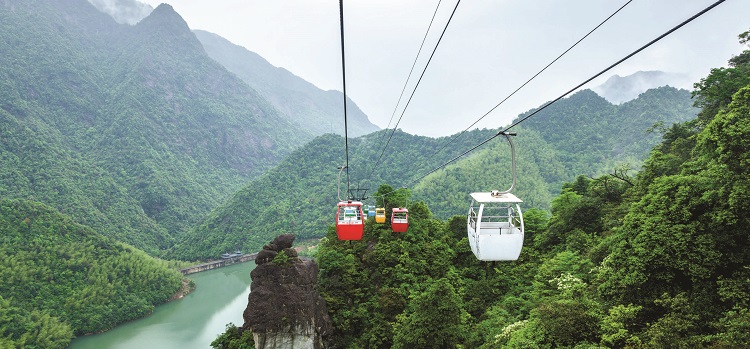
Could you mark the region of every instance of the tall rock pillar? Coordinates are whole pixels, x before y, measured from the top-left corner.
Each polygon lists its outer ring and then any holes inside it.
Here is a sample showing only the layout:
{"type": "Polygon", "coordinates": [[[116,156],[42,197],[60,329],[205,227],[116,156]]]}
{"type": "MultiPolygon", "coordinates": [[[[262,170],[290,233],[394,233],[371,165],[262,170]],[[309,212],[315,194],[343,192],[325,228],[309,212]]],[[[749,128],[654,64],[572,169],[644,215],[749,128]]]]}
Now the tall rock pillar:
{"type": "Polygon", "coordinates": [[[300,259],[292,246],[294,238],[293,234],[285,234],[277,237],[259,253],[256,259],[257,266],[251,273],[252,282],[248,305],[243,314],[244,321],[243,330],[249,330],[253,332],[256,349],[323,349],[322,336],[330,332],[332,325],[328,315],[325,302],[317,290],[318,265],[313,261],[300,259]]]}

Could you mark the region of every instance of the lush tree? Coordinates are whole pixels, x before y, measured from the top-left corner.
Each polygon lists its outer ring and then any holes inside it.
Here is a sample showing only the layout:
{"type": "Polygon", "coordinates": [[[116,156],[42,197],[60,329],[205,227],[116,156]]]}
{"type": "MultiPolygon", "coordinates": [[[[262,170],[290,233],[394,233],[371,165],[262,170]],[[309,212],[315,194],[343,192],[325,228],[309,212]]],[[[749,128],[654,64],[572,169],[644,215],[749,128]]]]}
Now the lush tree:
{"type": "Polygon", "coordinates": [[[215,349],[255,349],[253,335],[252,331],[243,331],[231,323],[226,326],[225,332],[219,335],[216,339],[211,342],[211,347],[215,349]]]}
{"type": "Polygon", "coordinates": [[[411,296],[406,310],[402,315],[398,316],[394,331],[393,348],[456,348],[465,338],[465,326],[468,315],[463,309],[462,300],[450,282],[445,277],[427,283],[426,289],[411,296]]]}
{"type": "MultiPolygon", "coordinates": [[[[707,125],[720,110],[728,105],[732,100],[732,96],[741,88],[750,84],[750,51],[744,51],[739,55],[730,59],[728,68],[713,68],[707,77],[701,79],[698,83],[694,84],[694,89],[693,96],[695,99],[695,106],[702,109],[697,120],[701,126],[707,125]]],[[[746,44],[749,31],[739,35],[740,43],[746,44]]]]}

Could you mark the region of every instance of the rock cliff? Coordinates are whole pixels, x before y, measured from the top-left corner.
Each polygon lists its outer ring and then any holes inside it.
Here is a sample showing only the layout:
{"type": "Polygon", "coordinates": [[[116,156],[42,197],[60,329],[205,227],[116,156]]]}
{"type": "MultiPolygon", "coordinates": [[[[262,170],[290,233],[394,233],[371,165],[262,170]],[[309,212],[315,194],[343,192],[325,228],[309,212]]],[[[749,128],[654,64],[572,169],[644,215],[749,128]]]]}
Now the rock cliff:
{"type": "Polygon", "coordinates": [[[256,349],[315,349],[322,348],[322,337],[331,331],[331,321],[327,313],[325,300],[321,297],[317,289],[318,266],[314,261],[300,259],[292,246],[295,235],[285,234],[277,237],[260,251],[256,259],[257,266],[251,273],[252,282],[248,305],[243,314],[244,323],[242,331],[252,331],[256,349]]]}

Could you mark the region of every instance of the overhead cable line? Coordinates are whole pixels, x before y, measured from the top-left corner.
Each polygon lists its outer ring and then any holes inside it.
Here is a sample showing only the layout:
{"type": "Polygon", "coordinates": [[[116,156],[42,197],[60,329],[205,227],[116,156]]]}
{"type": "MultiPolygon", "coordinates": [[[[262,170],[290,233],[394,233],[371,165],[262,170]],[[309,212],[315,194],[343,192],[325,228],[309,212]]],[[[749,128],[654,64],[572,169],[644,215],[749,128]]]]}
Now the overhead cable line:
{"type": "Polygon", "coordinates": [[[511,97],[523,88],[548,68],[556,62],[599,28],[618,13],[634,0],[629,0],[605,19],[556,58],[539,71],[515,90],[469,126],[458,134],[451,137],[443,146],[433,153],[431,157],[435,156],[453,142],[459,138],[471,128],[477,124],[511,97]]]}
{"type": "MultiPolygon", "coordinates": [[[[389,128],[399,106],[409,81],[411,77],[428,35],[440,6],[442,0],[439,0],[428,27],[420,46],[409,73],[403,87],[397,102],[392,113],[392,115],[385,129],[386,130],[389,128]]],[[[385,131],[381,137],[380,143],[382,143],[384,137],[386,133],[385,131]]]]}
{"type": "Polygon", "coordinates": [[[343,0],[339,0],[340,20],[341,53],[342,70],[343,90],[344,125],[345,137],[345,143],[346,163],[345,167],[347,176],[347,192],[348,194],[350,189],[349,168],[348,136],[347,113],[347,105],[346,82],[345,71],[346,73],[345,64],[344,25],[343,4],[343,0]]]}
{"type": "Polygon", "coordinates": [[[566,96],[620,64],[626,60],[637,54],[699,17],[711,10],[727,0],[719,0],[661,35],[611,65],[598,73],[579,84],[555,99],[548,102],[538,109],[499,132],[493,136],[485,140],[459,155],[430,171],[424,175],[412,181],[408,187],[412,186],[427,176],[448,165],[460,158],[466,155],[487,143],[491,140],[501,135],[507,134],[507,131],[535,115],[566,96]]]}
{"type": "Polygon", "coordinates": [[[372,169],[366,178],[370,178],[379,164],[399,124],[403,117],[405,112],[409,105],[432,59],[456,11],[459,5],[461,0],[458,0],[437,42],[411,94],[404,107],[399,118],[392,131],[386,143],[383,148],[381,153],[377,160],[372,167],[372,169]]]}
{"type": "Polygon", "coordinates": [[[591,81],[597,78],[626,60],[639,53],[662,39],[711,10],[727,0],[719,0],[714,3],[703,10],[692,16],[684,21],[653,40],[619,60],[595,75],[578,85],[561,96],[543,106],[541,109],[534,112],[521,119],[509,126],[497,135],[501,134],[505,132],[526,120],[551,104],[556,102],[591,81]]]}

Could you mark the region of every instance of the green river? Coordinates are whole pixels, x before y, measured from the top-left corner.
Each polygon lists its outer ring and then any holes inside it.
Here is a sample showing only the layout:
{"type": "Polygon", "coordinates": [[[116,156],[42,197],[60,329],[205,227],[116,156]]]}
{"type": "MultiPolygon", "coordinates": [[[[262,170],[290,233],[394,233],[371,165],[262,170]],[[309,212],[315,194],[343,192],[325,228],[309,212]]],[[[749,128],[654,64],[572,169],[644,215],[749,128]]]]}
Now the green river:
{"type": "Polygon", "coordinates": [[[210,349],[210,344],[219,334],[224,332],[226,324],[231,322],[238,326],[243,324],[242,314],[246,307],[250,288],[250,271],[255,267],[255,263],[251,261],[189,275],[196,285],[196,289],[184,298],[157,307],[151,316],[123,324],[105,333],[77,338],[70,344],[69,349],[210,349]]]}

